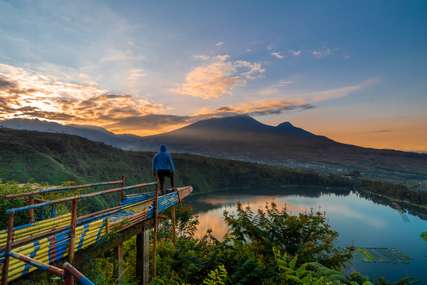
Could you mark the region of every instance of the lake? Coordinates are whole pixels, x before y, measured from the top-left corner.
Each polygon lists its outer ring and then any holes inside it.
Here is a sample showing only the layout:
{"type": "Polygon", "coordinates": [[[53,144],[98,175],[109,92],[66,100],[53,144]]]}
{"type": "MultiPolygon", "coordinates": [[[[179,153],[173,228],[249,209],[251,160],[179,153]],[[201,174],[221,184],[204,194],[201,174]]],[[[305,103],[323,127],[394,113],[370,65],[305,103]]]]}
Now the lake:
{"type": "Polygon", "coordinates": [[[411,258],[410,263],[366,263],[359,257],[355,256],[352,261],[352,265],[347,268],[348,271],[356,270],[371,277],[378,277],[383,276],[390,280],[396,280],[404,276],[411,276],[420,280],[422,284],[427,284],[427,242],[420,237],[421,232],[427,231],[427,221],[409,213],[393,205],[381,204],[362,197],[348,190],[312,187],[289,187],[285,189],[270,191],[247,191],[243,193],[234,191],[194,195],[188,201],[199,218],[200,223],[197,234],[200,238],[208,229],[212,229],[215,237],[222,238],[228,229],[222,218],[224,210],[233,213],[238,202],[245,206],[249,206],[253,209],[263,208],[267,202],[274,202],[280,207],[286,206],[289,211],[296,214],[303,211],[316,210],[325,211],[329,223],[339,234],[336,246],[351,246],[373,248],[392,248],[397,249],[411,258]]]}

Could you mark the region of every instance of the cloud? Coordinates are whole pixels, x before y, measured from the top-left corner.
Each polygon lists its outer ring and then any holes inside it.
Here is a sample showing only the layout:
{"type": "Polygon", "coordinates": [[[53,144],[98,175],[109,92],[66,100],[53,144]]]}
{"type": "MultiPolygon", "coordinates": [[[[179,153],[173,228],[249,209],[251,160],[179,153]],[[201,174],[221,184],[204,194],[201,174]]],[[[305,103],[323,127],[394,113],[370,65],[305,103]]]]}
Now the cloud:
{"type": "Polygon", "coordinates": [[[280,53],[280,52],[273,52],[271,53],[272,57],[279,59],[283,59],[286,57],[284,56],[281,54],[280,53]]]}
{"type": "Polygon", "coordinates": [[[280,80],[277,85],[279,87],[287,87],[294,83],[292,80],[280,80]]]}
{"type": "MultiPolygon", "coordinates": [[[[262,116],[279,114],[290,111],[302,111],[314,108],[317,103],[347,96],[374,84],[377,80],[366,80],[356,84],[325,90],[285,95],[288,99],[283,99],[282,90],[273,88],[270,95],[273,99],[245,102],[208,109],[204,107],[192,115],[181,115],[165,114],[166,108],[160,104],[156,104],[145,99],[136,97],[129,94],[113,93],[94,84],[88,83],[75,83],[66,81],[34,71],[0,63],[0,119],[5,119],[17,117],[26,118],[36,118],[57,121],[62,123],[83,124],[89,124],[104,127],[114,132],[145,135],[168,131],[184,126],[202,119],[240,115],[262,116]]],[[[213,84],[218,84],[218,78],[236,80],[237,84],[254,79],[263,72],[261,65],[245,61],[231,61],[228,55],[216,56],[213,61],[199,67],[203,72],[195,70],[201,72],[198,76],[212,76],[216,71],[218,76],[214,76],[213,84]]],[[[137,78],[143,76],[143,71],[139,70],[129,72],[137,78]]],[[[288,80],[283,80],[278,83],[284,87],[293,83],[288,80]]]]}
{"type": "Polygon", "coordinates": [[[370,79],[361,82],[357,84],[350,85],[338,88],[331,89],[306,93],[305,92],[304,96],[309,98],[310,101],[315,102],[319,102],[328,100],[335,99],[347,96],[357,91],[361,90],[374,84],[378,82],[378,81],[374,79],[370,79]]]}
{"type": "Polygon", "coordinates": [[[134,81],[139,80],[144,77],[145,77],[145,73],[143,69],[139,68],[133,68],[128,71],[128,81],[134,81]]]}
{"type": "Polygon", "coordinates": [[[333,54],[337,49],[332,49],[327,47],[323,47],[323,48],[318,49],[311,52],[314,57],[318,59],[320,59],[326,57],[327,57],[333,54]]]}
{"type": "Polygon", "coordinates": [[[0,76],[0,91],[3,90],[7,90],[12,89],[17,87],[16,83],[8,80],[8,79],[2,76],[0,76]]]}
{"type": "Polygon", "coordinates": [[[213,99],[232,94],[231,93],[233,88],[239,85],[243,85],[247,82],[256,78],[265,71],[261,64],[242,60],[231,61],[229,55],[219,55],[211,59],[210,63],[198,66],[192,70],[187,74],[184,82],[172,91],[177,94],[202,98],[203,99],[213,99]]]}
{"type": "Polygon", "coordinates": [[[94,81],[101,82],[110,88],[122,90],[126,88],[127,70],[141,65],[142,56],[138,38],[141,33],[142,27],[141,23],[129,21],[129,17],[120,14],[109,4],[105,2],[97,2],[81,1],[77,4],[71,2],[55,5],[49,1],[38,1],[30,5],[19,5],[6,1],[0,1],[0,35],[2,48],[1,55],[6,62],[18,65],[25,64],[26,67],[32,67],[38,70],[48,65],[49,69],[57,69],[68,68],[67,72],[73,68],[72,81],[78,80],[78,73],[88,74],[94,81]],[[8,28],[10,23],[13,23],[13,28],[8,28]],[[34,33],[34,31],[45,31],[42,33],[34,33]],[[96,10],[96,16],[92,13],[96,10]]]}
{"type": "MultiPolygon", "coordinates": [[[[271,115],[276,115],[292,111],[305,111],[315,108],[317,103],[350,95],[357,91],[367,87],[375,83],[375,80],[367,80],[357,84],[324,90],[305,93],[289,94],[289,99],[277,99],[259,100],[230,105],[226,105],[211,109],[209,108],[203,108],[194,114],[188,115],[153,114],[129,116],[117,119],[114,123],[107,126],[108,129],[118,132],[127,132],[138,133],[143,135],[169,131],[179,128],[203,119],[233,116],[236,115],[262,116],[271,115]]],[[[292,81],[289,82],[283,81],[282,84],[292,84],[292,81]]],[[[275,95],[281,95],[276,93],[275,95]]]]}
{"type": "Polygon", "coordinates": [[[206,61],[210,59],[210,56],[202,54],[197,54],[199,55],[193,55],[193,58],[197,60],[206,61]]]}
{"type": "Polygon", "coordinates": [[[207,109],[195,114],[194,116],[199,118],[219,117],[223,117],[236,115],[262,116],[267,115],[280,114],[287,111],[300,110],[306,110],[314,108],[314,105],[309,104],[301,101],[293,100],[272,99],[270,100],[261,100],[249,102],[245,102],[240,104],[228,106],[223,106],[216,109],[212,110],[207,109]]]}
{"type": "Polygon", "coordinates": [[[224,45],[224,42],[220,41],[221,42],[217,42],[215,45],[215,46],[220,47],[224,45]]]}
{"type": "MultiPolygon", "coordinates": [[[[68,82],[36,72],[16,67],[10,65],[0,64],[0,118],[5,119],[16,117],[31,118],[36,118],[59,121],[67,123],[78,123],[102,125],[109,124],[131,116],[140,116],[164,110],[162,105],[150,103],[146,100],[137,98],[127,94],[114,94],[93,84],[75,83],[68,82]]],[[[133,75],[141,73],[135,71],[133,75]]]]}
{"type": "Polygon", "coordinates": [[[370,132],[372,133],[389,133],[393,131],[394,130],[388,129],[382,129],[378,130],[374,130],[370,132]]]}
{"type": "Polygon", "coordinates": [[[289,54],[292,56],[296,57],[301,55],[302,53],[302,51],[300,50],[289,50],[289,54]]]}
{"type": "Polygon", "coordinates": [[[203,108],[196,113],[191,115],[185,115],[181,116],[177,115],[159,114],[152,114],[141,116],[131,116],[124,118],[118,120],[112,124],[106,126],[109,130],[117,132],[128,132],[146,134],[170,131],[204,119],[224,117],[239,115],[259,116],[280,114],[287,111],[300,110],[305,110],[313,108],[315,107],[311,104],[301,103],[293,101],[281,100],[261,100],[259,101],[243,103],[236,105],[224,106],[214,109],[203,108]]]}
{"type": "Polygon", "coordinates": [[[178,128],[186,125],[194,121],[197,119],[190,116],[183,116],[163,114],[148,114],[150,115],[136,116],[132,116],[121,119],[117,121],[112,124],[105,126],[110,130],[123,133],[124,132],[141,133],[146,134],[151,132],[154,133],[162,132],[178,128]]]}
{"type": "Polygon", "coordinates": [[[135,59],[140,60],[144,58],[142,57],[137,57],[129,51],[129,50],[125,52],[121,50],[111,49],[105,51],[105,55],[101,58],[100,57],[100,62],[110,64],[115,62],[119,62],[134,61],[135,59]]]}

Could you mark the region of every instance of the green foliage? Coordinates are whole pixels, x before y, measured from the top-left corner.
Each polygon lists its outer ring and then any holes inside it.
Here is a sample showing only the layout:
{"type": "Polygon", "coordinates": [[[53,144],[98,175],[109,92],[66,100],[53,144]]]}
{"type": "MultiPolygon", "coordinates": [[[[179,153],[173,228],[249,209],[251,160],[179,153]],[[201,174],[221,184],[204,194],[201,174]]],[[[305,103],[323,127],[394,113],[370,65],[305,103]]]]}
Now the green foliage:
{"type": "MultiPolygon", "coordinates": [[[[295,216],[289,215],[286,209],[279,209],[274,205],[267,205],[265,210],[254,213],[249,208],[243,209],[240,205],[235,215],[225,214],[225,219],[230,228],[229,234],[221,241],[214,238],[209,231],[201,240],[190,238],[179,238],[175,247],[168,239],[160,240],[157,260],[158,276],[151,281],[150,285],[181,284],[205,284],[244,285],[249,284],[272,285],[309,285],[313,284],[323,285],[327,284],[336,285],[354,285],[391,284],[381,279],[375,283],[358,273],[354,272],[347,276],[343,273],[342,268],[351,256],[349,249],[340,249],[333,246],[333,242],[337,235],[326,222],[325,215],[318,213],[308,213],[295,216]]],[[[403,279],[395,284],[412,284],[410,280],[403,279]]]]}
{"type": "Polygon", "coordinates": [[[427,241],[427,231],[423,232],[422,232],[420,236],[424,241],[427,241]]]}
{"type": "MultiPolygon", "coordinates": [[[[36,185],[32,184],[20,184],[13,182],[8,182],[4,183],[0,181],[0,194],[3,195],[14,194],[18,193],[27,192],[33,190],[36,185]]],[[[0,199],[0,229],[5,228],[7,223],[7,216],[5,212],[5,209],[16,207],[24,206],[26,201],[18,200],[12,200],[0,199]]],[[[19,213],[15,215],[15,223],[18,224],[26,223],[28,221],[28,217],[27,213],[19,213]]]]}
{"type": "Polygon", "coordinates": [[[223,265],[219,265],[217,269],[213,270],[208,273],[208,277],[204,279],[202,284],[205,285],[224,285],[226,284],[227,276],[227,272],[224,266],[223,265]]]}
{"type": "Polygon", "coordinates": [[[256,214],[249,208],[244,209],[239,203],[236,216],[225,213],[225,219],[230,228],[230,234],[236,241],[249,243],[257,254],[266,258],[272,255],[273,248],[276,247],[284,251],[293,256],[298,256],[298,262],[303,263],[315,260],[329,267],[338,268],[344,264],[351,256],[350,250],[339,249],[334,247],[333,242],[338,235],[326,222],[325,215],[319,212],[301,213],[297,216],[290,215],[286,209],[279,209],[274,203],[265,206],[265,211],[260,210],[256,214]]]}
{"type": "Polygon", "coordinates": [[[303,263],[305,264],[298,265],[298,255],[291,257],[286,253],[282,254],[279,249],[274,249],[275,267],[280,276],[277,284],[297,285],[304,284],[346,284],[347,279],[343,273],[326,267],[317,262],[303,263]]]}

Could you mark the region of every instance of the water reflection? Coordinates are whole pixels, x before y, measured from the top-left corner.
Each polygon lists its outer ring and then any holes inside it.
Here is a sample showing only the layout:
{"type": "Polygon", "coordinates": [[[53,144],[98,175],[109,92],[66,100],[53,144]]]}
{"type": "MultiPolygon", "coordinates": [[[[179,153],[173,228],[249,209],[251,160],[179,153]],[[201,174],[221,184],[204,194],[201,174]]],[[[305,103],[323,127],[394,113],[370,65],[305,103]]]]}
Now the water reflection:
{"type": "Polygon", "coordinates": [[[427,285],[427,243],[420,238],[420,233],[427,229],[427,222],[420,218],[426,214],[410,209],[405,209],[404,205],[397,205],[396,202],[384,204],[384,200],[373,197],[363,197],[346,189],[309,188],[305,187],[290,187],[282,190],[264,191],[260,194],[255,191],[242,193],[214,193],[207,195],[195,197],[189,200],[199,217],[200,224],[196,235],[201,238],[209,228],[217,238],[223,237],[228,229],[223,220],[223,214],[225,210],[231,213],[235,212],[236,205],[239,201],[244,207],[248,206],[254,211],[264,208],[267,203],[274,202],[279,208],[286,207],[290,212],[295,214],[312,210],[326,213],[328,221],[339,234],[336,244],[341,247],[351,245],[369,247],[381,247],[396,248],[412,257],[411,264],[373,264],[364,263],[359,260],[354,260],[352,267],[371,276],[385,276],[392,280],[408,274],[421,279],[427,285]]]}

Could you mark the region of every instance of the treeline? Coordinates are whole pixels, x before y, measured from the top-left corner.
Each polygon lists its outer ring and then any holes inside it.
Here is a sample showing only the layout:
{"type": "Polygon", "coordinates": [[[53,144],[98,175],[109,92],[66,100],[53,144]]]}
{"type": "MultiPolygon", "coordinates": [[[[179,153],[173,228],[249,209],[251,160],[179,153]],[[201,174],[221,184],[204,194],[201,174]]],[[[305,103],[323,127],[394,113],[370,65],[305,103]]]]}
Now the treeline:
{"type": "Polygon", "coordinates": [[[421,191],[414,191],[409,189],[403,185],[387,183],[379,181],[361,180],[354,183],[358,191],[364,192],[368,192],[391,198],[398,200],[420,205],[427,205],[427,192],[421,191]]]}

